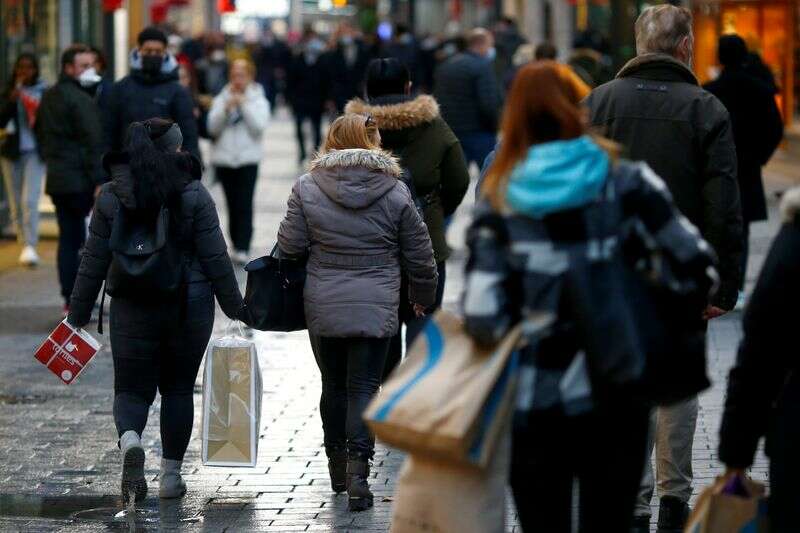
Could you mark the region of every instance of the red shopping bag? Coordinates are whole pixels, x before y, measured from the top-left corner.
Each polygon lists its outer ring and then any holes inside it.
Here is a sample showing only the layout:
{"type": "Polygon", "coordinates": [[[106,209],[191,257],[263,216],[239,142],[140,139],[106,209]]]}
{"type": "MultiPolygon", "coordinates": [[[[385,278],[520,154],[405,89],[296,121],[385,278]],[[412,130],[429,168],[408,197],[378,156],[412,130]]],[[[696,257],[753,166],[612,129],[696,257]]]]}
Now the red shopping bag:
{"type": "Polygon", "coordinates": [[[93,357],[100,350],[101,345],[83,329],[71,327],[65,319],[55,329],[38,349],[35,353],[35,358],[43,364],[66,384],[71,384],[85,368],[93,357]]]}

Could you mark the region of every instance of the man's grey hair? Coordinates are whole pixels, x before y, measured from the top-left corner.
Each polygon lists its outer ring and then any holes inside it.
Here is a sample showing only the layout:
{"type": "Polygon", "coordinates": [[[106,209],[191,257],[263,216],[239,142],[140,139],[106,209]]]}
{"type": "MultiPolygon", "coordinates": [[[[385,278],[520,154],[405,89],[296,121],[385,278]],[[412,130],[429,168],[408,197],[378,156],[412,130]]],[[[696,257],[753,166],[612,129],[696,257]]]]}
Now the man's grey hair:
{"type": "Polygon", "coordinates": [[[660,53],[674,56],[684,38],[689,37],[691,43],[693,39],[692,26],[692,14],[687,8],[670,5],[660,5],[646,8],[638,18],[635,24],[636,45],[637,55],[649,53],[660,53]]]}

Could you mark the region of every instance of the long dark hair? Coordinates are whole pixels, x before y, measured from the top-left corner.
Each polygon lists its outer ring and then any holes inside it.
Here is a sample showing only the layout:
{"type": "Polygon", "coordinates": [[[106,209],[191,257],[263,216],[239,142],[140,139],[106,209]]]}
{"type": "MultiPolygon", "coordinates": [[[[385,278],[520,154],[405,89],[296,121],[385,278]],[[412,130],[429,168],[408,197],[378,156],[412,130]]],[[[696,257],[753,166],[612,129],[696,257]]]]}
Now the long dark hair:
{"type": "Polygon", "coordinates": [[[158,148],[153,142],[168,132],[174,126],[172,121],[159,118],[154,118],[141,122],[133,122],[128,129],[125,150],[129,158],[129,163],[135,186],[134,191],[138,209],[155,213],[164,205],[174,200],[181,191],[189,179],[189,172],[191,168],[191,156],[184,152],[167,152],[158,148]]]}
{"type": "Polygon", "coordinates": [[[35,71],[34,84],[40,80],[40,68],[38,59],[35,54],[28,52],[23,52],[18,56],[13,65],[6,89],[6,94],[10,94],[14,90],[16,81],[16,72],[21,62],[25,60],[30,61],[33,66],[35,71]]]}

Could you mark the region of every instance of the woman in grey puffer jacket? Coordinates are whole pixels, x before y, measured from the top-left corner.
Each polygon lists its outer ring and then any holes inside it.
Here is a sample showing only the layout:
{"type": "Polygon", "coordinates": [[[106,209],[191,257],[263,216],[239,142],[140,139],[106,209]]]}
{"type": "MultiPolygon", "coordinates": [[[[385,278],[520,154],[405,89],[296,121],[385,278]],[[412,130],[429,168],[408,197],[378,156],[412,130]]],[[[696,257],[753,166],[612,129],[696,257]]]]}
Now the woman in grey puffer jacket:
{"type": "Polygon", "coordinates": [[[309,254],[304,298],[306,316],[313,350],[322,375],[322,394],[320,408],[333,491],[341,492],[347,488],[351,510],[362,510],[372,506],[372,495],[368,487],[369,461],[374,453],[374,441],[361,417],[366,406],[378,388],[391,337],[397,333],[401,274],[401,261],[410,279],[409,298],[418,313],[434,303],[437,284],[437,272],[429,233],[415,206],[410,191],[398,178],[402,172],[395,158],[379,148],[380,138],[376,124],[368,117],[353,114],[340,117],[332,124],[320,155],[312,162],[310,172],[298,180],[289,199],[287,213],[280,226],[277,240],[280,251],[289,255],[309,254]]]}

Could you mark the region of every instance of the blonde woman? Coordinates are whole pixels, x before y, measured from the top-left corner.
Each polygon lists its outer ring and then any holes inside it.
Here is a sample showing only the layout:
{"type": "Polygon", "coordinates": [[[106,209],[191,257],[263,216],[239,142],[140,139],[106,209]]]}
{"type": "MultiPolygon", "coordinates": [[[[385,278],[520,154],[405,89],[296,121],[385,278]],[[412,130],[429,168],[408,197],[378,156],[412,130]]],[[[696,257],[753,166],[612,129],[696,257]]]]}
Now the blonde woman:
{"type": "Polygon", "coordinates": [[[368,486],[369,462],[374,453],[374,441],[362,419],[363,410],[379,386],[390,340],[397,332],[400,298],[407,298],[419,315],[436,300],[437,274],[431,240],[406,185],[397,179],[401,172],[396,158],[380,149],[380,137],[376,123],[368,116],[352,114],[340,117],[331,125],[320,155],[311,163],[310,171],[296,182],[288,202],[288,211],[279,228],[278,243],[281,252],[290,255],[309,253],[305,291],[305,310],[312,346],[322,377],[321,413],[332,488],[337,493],[347,490],[350,510],[359,511],[371,507],[373,498],[368,486]],[[400,294],[401,262],[409,279],[409,294],[400,294]]]}
{"type": "Polygon", "coordinates": [[[263,133],[270,117],[270,107],[262,87],[254,81],[254,69],[252,63],[244,59],[237,59],[231,64],[228,83],[213,101],[207,120],[208,131],[214,141],[211,159],[218,179],[222,183],[228,208],[230,237],[233,250],[231,256],[235,263],[245,264],[249,259],[249,252],[253,229],[253,199],[259,164],[263,156],[263,133]]]}

